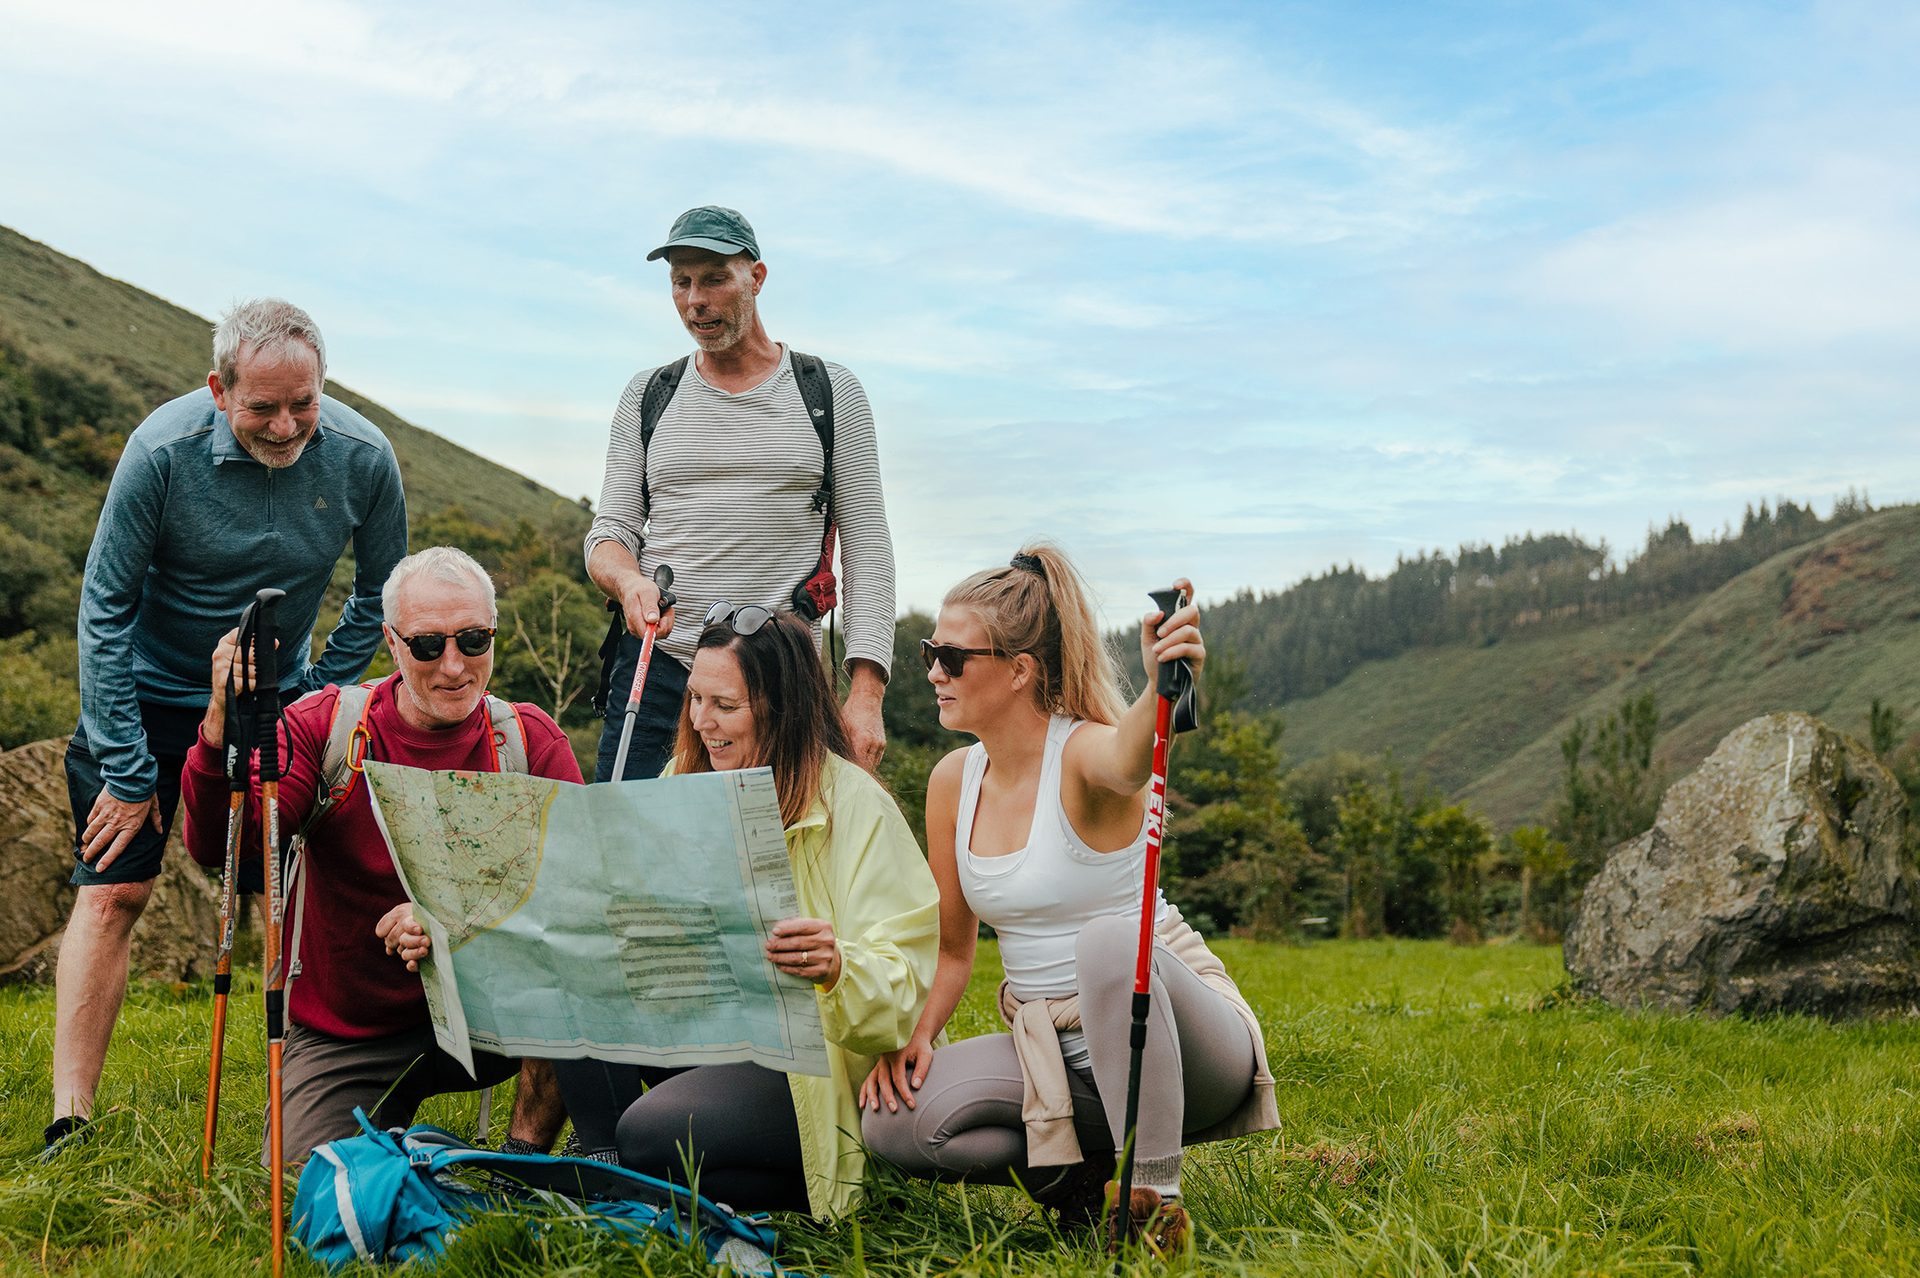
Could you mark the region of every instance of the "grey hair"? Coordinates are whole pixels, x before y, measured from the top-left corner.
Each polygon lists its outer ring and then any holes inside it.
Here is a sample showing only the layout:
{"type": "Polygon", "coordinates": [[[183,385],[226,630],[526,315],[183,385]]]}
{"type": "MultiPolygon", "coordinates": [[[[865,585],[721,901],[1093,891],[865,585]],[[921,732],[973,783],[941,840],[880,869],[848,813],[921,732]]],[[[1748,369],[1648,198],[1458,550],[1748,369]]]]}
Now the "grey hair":
{"type": "Polygon", "coordinates": [[[215,370],[224,386],[231,390],[236,383],[238,358],[243,347],[266,350],[283,346],[290,341],[299,340],[312,349],[318,359],[320,379],[324,383],[326,371],[326,352],[324,340],[316,324],[305,311],[280,298],[259,298],[235,305],[224,314],[213,331],[213,354],[215,370]]]}
{"type": "Polygon", "coordinates": [[[400,590],[410,580],[418,576],[448,584],[478,586],[483,594],[489,615],[489,624],[497,625],[498,618],[495,586],[486,570],[467,553],[457,548],[443,545],[431,547],[406,556],[396,564],[382,587],[382,617],[391,624],[400,590]]]}

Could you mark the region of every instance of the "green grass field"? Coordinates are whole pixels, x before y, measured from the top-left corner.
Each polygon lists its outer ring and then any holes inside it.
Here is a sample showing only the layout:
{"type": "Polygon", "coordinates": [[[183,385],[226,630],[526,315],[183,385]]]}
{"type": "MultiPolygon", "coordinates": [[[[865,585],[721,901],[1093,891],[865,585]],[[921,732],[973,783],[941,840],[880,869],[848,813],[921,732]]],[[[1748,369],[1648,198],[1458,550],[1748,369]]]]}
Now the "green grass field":
{"type": "MultiPolygon", "coordinates": [[[[1914,1149],[1920,1022],[1833,1025],[1795,1018],[1750,1022],[1628,1015],[1566,999],[1557,951],[1518,945],[1469,949],[1391,941],[1285,948],[1228,942],[1220,947],[1265,1023],[1285,1127],[1279,1134],[1200,1148],[1188,1159],[1187,1194],[1201,1231],[1196,1271],[1235,1274],[1855,1274],[1920,1272],[1920,1163],[1914,1149]]],[[[264,1175],[256,1166],[262,1051],[251,1013],[234,1034],[217,1185],[199,1185],[197,1159],[209,998],[206,989],[136,989],[110,1061],[99,1136],[49,1166],[34,1162],[46,1106],[53,1001],[48,989],[0,990],[0,1083],[6,1102],[0,1157],[0,1261],[5,1273],[262,1274],[264,1175]]],[[[785,1261],[804,1272],[840,1274],[1102,1274],[1107,1262],[1088,1240],[1063,1239],[1014,1191],[887,1184],[888,1203],[833,1227],[781,1218],[785,1261]]],[[[704,1267],[663,1243],[638,1252],[563,1225],[537,1239],[514,1220],[489,1220],[466,1230],[437,1274],[694,1274],[704,1267]]],[[[963,1035],[992,1029],[984,971],[955,1028],[963,1035]]],[[[474,1104],[438,1101],[423,1118],[470,1131],[474,1104]]],[[[297,1257],[289,1273],[319,1272],[297,1257]]]]}

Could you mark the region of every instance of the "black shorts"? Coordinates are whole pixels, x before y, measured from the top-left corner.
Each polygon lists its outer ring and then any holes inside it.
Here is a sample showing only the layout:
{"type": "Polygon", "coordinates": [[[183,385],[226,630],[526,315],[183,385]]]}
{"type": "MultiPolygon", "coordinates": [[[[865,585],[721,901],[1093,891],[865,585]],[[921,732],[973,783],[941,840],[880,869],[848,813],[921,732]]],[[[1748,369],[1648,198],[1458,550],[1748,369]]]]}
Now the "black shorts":
{"type": "MultiPolygon", "coordinates": [[[[205,708],[140,702],[140,712],[149,750],[158,764],[157,791],[163,825],[159,832],[144,823],[113,863],[103,873],[81,860],[81,837],[103,785],[99,765],[90,750],[83,726],[77,724],[66,751],[65,768],[70,803],[75,823],[74,868],[70,881],[74,885],[144,882],[154,879],[160,871],[163,852],[174,823],[186,756],[197,740],[205,708]]],[[[257,856],[242,868],[240,890],[259,892],[263,878],[257,856]]]]}

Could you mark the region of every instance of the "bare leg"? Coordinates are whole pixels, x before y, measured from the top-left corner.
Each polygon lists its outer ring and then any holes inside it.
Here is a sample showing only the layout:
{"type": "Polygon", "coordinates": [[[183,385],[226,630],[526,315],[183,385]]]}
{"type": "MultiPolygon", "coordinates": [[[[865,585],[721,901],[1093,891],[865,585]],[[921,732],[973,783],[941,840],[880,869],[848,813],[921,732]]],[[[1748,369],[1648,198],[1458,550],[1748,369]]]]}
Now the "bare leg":
{"type": "Polygon", "coordinates": [[[54,1119],[69,1116],[90,1117],[108,1048],[127,987],[131,932],[151,896],[153,881],[89,885],[78,887],[73,911],[61,943],[56,970],[56,1024],[53,1063],[54,1119]]]}
{"type": "Polygon", "coordinates": [[[542,1151],[550,1150],[567,1117],[554,1067],[550,1061],[528,1058],[523,1060],[517,1081],[514,1103],[508,1133],[509,1138],[524,1141],[542,1151]]]}

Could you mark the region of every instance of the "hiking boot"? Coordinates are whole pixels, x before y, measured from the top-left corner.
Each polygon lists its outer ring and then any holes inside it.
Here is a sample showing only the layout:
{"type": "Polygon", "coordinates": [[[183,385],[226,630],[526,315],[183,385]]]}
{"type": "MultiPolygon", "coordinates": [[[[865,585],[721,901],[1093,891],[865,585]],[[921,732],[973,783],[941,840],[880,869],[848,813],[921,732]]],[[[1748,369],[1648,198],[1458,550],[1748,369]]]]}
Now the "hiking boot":
{"type": "MultiPolygon", "coordinates": [[[[1157,1258],[1164,1261],[1190,1256],[1193,1249],[1192,1226],[1189,1215],[1177,1198],[1164,1203],[1159,1192],[1149,1187],[1135,1186],[1131,1190],[1129,1203],[1133,1238],[1157,1258]]],[[[1103,1196],[1103,1210],[1109,1220],[1118,1191],[1117,1182],[1108,1181],[1103,1196]]]]}
{"type": "Polygon", "coordinates": [[[1103,1200],[1102,1187],[1113,1176],[1116,1164],[1111,1151],[1084,1155],[1082,1162],[1057,1168],[1035,1169],[1030,1175],[1034,1180],[1050,1172],[1056,1173],[1051,1180],[1028,1191],[1034,1201],[1054,1213],[1059,1231],[1063,1234],[1084,1230],[1100,1221],[1103,1200]]]}
{"type": "Polygon", "coordinates": [[[69,1115],[56,1119],[43,1130],[45,1145],[38,1157],[41,1162],[51,1161],[67,1148],[85,1141],[92,1135],[90,1120],[82,1116],[69,1115]]]}

